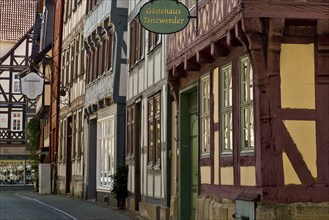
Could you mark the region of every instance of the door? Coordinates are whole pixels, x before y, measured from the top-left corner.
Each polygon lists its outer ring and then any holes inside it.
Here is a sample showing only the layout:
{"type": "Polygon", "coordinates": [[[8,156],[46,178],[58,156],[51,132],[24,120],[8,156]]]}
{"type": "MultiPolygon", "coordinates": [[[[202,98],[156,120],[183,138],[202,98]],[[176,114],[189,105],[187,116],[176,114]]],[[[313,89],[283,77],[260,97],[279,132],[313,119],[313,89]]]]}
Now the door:
{"type": "Polygon", "coordinates": [[[134,119],[134,144],[135,164],[134,163],[135,167],[135,196],[134,201],[135,199],[135,211],[139,211],[139,204],[141,196],[140,187],[141,189],[140,167],[140,124],[141,126],[140,119],[140,102],[139,102],[135,104],[134,119]]]}
{"type": "Polygon", "coordinates": [[[190,184],[191,192],[191,219],[195,219],[195,215],[197,203],[198,193],[198,119],[197,112],[191,112],[190,115],[190,137],[191,157],[190,163],[191,165],[191,186],[190,184]]]}
{"type": "Polygon", "coordinates": [[[71,159],[72,143],[72,117],[69,117],[67,120],[67,138],[66,147],[67,145],[66,152],[66,193],[70,193],[70,187],[72,172],[72,163],[71,159]]]}
{"type": "Polygon", "coordinates": [[[89,123],[89,131],[88,129],[89,134],[88,143],[88,163],[87,188],[87,194],[86,198],[90,200],[95,199],[96,197],[96,162],[97,160],[96,155],[97,147],[96,149],[97,143],[97,119],[91,119],[89,123]]]}
{"type": "Polygon", "coordinates": [[[180,169],[180,214],[180,219],[184,220],[187,219],[195,219],[196,208],[197,204],[198,192],[198,148],[199,150],[198,143],[198,107],[197,90],[195,86],[194,88],[186,92],[180,94],[180,100],[180,169]]]}

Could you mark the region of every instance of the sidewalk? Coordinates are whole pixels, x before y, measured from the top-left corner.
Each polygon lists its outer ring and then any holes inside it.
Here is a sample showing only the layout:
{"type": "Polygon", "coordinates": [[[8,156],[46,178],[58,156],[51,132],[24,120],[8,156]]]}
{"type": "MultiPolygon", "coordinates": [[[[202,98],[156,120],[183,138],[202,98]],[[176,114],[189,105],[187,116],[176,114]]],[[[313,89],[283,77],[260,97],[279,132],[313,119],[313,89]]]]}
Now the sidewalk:
{"type": "Polygon", "coordinates": [[[17,195],[40,203],[44,205],[52,208],[58,211],[72,219],[77,220],[138,220],[142,220],[143,218],[137,214],[137,213],[125,210],[120,210],[115,207],[108,208],[97,205],[95,202],[83,200],[76,199],[71,197],[56,195],[41,195],[33,191],[19,191],[17,195]]]}

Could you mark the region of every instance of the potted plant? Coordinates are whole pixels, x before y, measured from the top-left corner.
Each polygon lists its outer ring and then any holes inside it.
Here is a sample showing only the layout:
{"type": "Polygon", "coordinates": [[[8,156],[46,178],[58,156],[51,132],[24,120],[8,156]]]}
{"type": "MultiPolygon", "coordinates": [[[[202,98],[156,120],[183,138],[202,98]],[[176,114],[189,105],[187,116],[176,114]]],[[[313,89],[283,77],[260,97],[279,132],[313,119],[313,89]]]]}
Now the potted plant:
{"type": "Polygon", "coordinates": [[[113,176],[112,174],[113,182],[113,186],[111,190],[111,192],[115,197],[117,201],[117,207],[119,207],[119,209],[124,209],[125,207],[125,200],[128,194],[127,186],[128,176],[128,166],[124,164],[119,164],[117,167],[116,172],[113,176]]]}

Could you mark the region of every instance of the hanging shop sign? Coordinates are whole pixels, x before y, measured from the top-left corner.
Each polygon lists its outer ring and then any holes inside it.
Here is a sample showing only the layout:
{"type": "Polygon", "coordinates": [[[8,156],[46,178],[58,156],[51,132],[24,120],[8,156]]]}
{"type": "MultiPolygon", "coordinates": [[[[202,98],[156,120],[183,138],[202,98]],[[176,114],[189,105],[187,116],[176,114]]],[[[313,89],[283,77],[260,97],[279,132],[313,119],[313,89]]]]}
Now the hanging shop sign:
{"type": "Polygon", "coordinates": [[[28,99],[33,100],[43,93],[44,83],[44,78],[43,78],[36,73],[35,72],[31,72],[27,74],[27,75],[20,79],[21,83],[21,90],[22,94],[26,96],[28,99]]]}
{"type": "Polygon", "coordinates": [[[183,4],[177,0],[153,0],[143,5],[140,10],[139,15],[140,22],[145,29],[152,32],[162,34],[168,34],[177,32],[185,28],[189,22],[190,16],[188,8],[183,4]]]}

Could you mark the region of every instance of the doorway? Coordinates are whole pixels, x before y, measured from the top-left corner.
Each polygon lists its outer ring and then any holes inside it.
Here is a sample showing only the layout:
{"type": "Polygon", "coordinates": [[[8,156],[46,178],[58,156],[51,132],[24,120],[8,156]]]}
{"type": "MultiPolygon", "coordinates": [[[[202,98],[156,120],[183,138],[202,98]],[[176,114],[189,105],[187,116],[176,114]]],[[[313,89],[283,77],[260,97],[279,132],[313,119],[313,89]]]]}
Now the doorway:
{"type": "Polygon", "coordinates": [[[67,118],[67,136],[66,147],[67,145],[66,152],[66,193],[70,193],[70,185],[72,177],[72,163],[71,158],[72,152],[72,116],[71,116],[67,118]]]}
{"type": "Polygon", "coordinates": [[[198,123],[198,98],[197,87],[195,86],[180,94],[180,219],[195,219],[196,208],[197,204],[198,192],[199,185],[198,170],[198,148],[199,150],[198,132],[199,128],[198,123]]]}
{"type": "Polygon", "coordinates": [[[96,157],[97,147],[96,149],[97,143],[97,119],[93,119],[89,122],[88,149],[88,169],[87,188],[87,192],[86,199],[91,200],[96,198],[96,157]]]}

